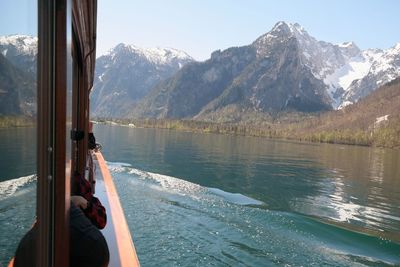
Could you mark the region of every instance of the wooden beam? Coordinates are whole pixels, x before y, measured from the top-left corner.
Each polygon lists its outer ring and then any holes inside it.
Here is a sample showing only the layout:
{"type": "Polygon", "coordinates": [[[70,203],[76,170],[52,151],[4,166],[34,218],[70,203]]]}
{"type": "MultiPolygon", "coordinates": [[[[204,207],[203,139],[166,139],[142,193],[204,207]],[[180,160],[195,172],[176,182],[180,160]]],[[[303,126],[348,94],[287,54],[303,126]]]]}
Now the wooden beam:
{"type": "Polygon", "coordinates": [[[37,157],[37,171],[38,175],[37,194],[37,223],[38,229],[37,260],[37,266],[56,266],[65,267],[69,266],[69,234],[68,230],[69,186],[65,173],[66,161],[65,155],[66,123],[66,0],[39,0],[38,5],[38,73],[37,84],[38,88],[37,157]]]}
{"type": "Polygon", "coordinates": [[[55,103],[54,112],[54,148],[54,194],[53,198],[55,202],[54,205],[54,266],[66,267],[69,266],[69,218],[70,196],[70,177],[66,172],[66,166],[68,159],[66,159],[66,109],[67,87],[67,27],[71,26],[66,24],[67,18],[66,14],[67,10],[67,5],[66,0],[57,0],[55,10],[56,14],[55,33],[55,80],[54,99],[55,103]]]}

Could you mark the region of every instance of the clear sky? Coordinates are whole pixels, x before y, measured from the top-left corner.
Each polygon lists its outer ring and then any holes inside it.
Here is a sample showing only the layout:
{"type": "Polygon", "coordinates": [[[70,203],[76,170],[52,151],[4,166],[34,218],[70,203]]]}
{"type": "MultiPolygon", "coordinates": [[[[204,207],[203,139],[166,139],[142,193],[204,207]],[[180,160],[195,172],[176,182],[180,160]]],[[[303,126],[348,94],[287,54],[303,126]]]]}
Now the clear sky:
{"type": "MultiPolygon", "coordinates": [[[[98,0],[98,55],[103,54],[112,47],[121,42],[132,44],[142,47],[171,47],[183,50],[198,60],[207,59],[214,50],[249,44],[259,36],[271,30],[275,23],[282,20],[302,25],[315,39],[336,43],[348,41],[354,41],[361,49],[372,48],[388,48],[400,41],[400,0],[336,0],[332,1],[324,0],[98,0]]],[[[35,11],[36,0],[0,0],[0,35],[18,33],[36,34],[36,24],[29,21],[37,19],[31,11],[35,11]],[[19,8],[18,17],[13,14],[11,6],[22,6],[26,4],[29,8],[19,8]]]]}
{"type": "Polygon", "coordinates": [[[0,35],[20,34],[37,35],[37,0],[0,0],[0,35]]]}

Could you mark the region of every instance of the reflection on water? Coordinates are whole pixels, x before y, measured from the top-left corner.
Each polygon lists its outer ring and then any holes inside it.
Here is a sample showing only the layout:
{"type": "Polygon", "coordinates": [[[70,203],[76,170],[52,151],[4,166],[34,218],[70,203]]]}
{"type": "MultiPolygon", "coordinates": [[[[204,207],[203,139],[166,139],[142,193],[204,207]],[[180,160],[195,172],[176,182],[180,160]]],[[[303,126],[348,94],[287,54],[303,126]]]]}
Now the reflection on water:
{"type": "MultiPolygon", "coordinates": [[[[321,156],[321,162],[328,172],[328,181],[320,185],[320,190],[319,194],[307,197],[304,201],[313,207],[310,214],[318,216],[323,216],[336,221],[350,223],[358,229],[364,228],[368,232],[372,231],[376,234],[391,238],[400,241],[399,231],[400,223],[400,177],[399,168],[396,162],[400,160],[398,151],[371,148],[342,146],[330,146],[326,145],[321,156]],[[386,232],[386,234],[380,234],[380,232],[386,232]]],[[[302,202],[303,200],[299,198],[298,202],[302,202]]]]}
{"type": "Polygon", "coordinates": [[[397,234],[400,230],[400,169],[397,165],[400,161],[400,151],[363,147],[322,144],[314,144],[280,141],[259,138],[187,133],[166,130],[138,129],[97,125],[96,132],[99,141],[103,143],[105,156],[109,160],[129,163],[138,168],[144,170],[183,178],[191,182],[204,186],[242,194],[264,202],[269,209],[295,212],[338,223],[342,226],[366,232],[400,241],[397,234]]]}
{"type": "Polygon", "coordinates": [[[292,213],[265,209],[264,203],[238,193],[231,193],[219,189],[203,187],[179,178],[138,170],[129,165],[109,162],[108,165],[116,183],[119,194],[136,246],[141,264],[145,266],[193,266],[195,262],[197,266],[320,266],[383,266],[400,263],[400,246],[380,239],[335,227],[304,216],[292,213]]]}
{"type": "MultiPolygon", "coordinates": [[[[177,132],[173,131],[97,125],[95,129],[96,138],[104,146],[103,153],[108,162],[125,162],[111,165],[111,171],[143,266],[197,265],[235,266],[239,265],[256,266],[384,266],[388,264],[400,264],[400,175],[399,171],[400,151],[350,146],[298,143],[257,138],[177,132]]],[[[28,230],[34,218],[35,202],[35,176],[26,176],[33,174],[35,153],[32,142],[28,141],[34,134],[34,129],[10,129],[0,131],[0,148],[8,153],[2,153],[0,162],[1,174],[0,191],[0,263],[5,265],[13,253],[20,237],[28,230]]]]}
{"type": "Polygon", "coordinates": [[[35,173],[36,167],[36,128],[23,128],[1,129],[0,127],[0,181],[2,181],[13,178],[29,175],[35,173]]]}

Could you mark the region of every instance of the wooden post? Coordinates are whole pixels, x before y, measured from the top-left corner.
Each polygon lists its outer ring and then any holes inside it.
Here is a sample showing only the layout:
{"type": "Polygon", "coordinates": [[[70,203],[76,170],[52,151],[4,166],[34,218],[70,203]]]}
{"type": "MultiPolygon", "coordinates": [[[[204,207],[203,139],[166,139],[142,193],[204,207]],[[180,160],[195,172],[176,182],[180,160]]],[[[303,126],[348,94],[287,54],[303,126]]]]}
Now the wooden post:
{"type": "Polygon", "coordinates": [[[69,193],[69,183],[65,173],[66,161],[66,139],[66,46],[66,0],[38,0],[38,78],[37,83],[38,89],[37,162],[38,181],[37,188],[37,224],[38,229],[37,260],[37,266],[56,266],[65,267],[69,266],[69,229],[68,225],[69,193]]]}

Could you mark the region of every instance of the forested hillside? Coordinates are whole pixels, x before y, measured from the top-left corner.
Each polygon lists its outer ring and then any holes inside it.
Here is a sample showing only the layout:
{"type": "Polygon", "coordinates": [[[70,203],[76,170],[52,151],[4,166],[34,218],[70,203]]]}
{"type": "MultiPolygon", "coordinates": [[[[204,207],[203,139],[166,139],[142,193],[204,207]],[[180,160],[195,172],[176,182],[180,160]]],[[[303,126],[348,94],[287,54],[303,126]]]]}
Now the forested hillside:
{"type": "MultiPolygon", "coordinates": [[[[257,114],[248,115],[250,119],[235,123],[221,123],[187,120],[160,120],[154,119],[132,120],[119,120],[115,122],[138,127],[149,127],[201,132],[243,135],[317,142],[373,146],[396,148],[400,148],[400,78],[397,79],[381,87],[367,97],[355,104],[348,106],[341,110],[319,113],[284,113],[271,115],[257,114]]],[[[103,117],[100,121],[107,121],[103,117]]]]}

